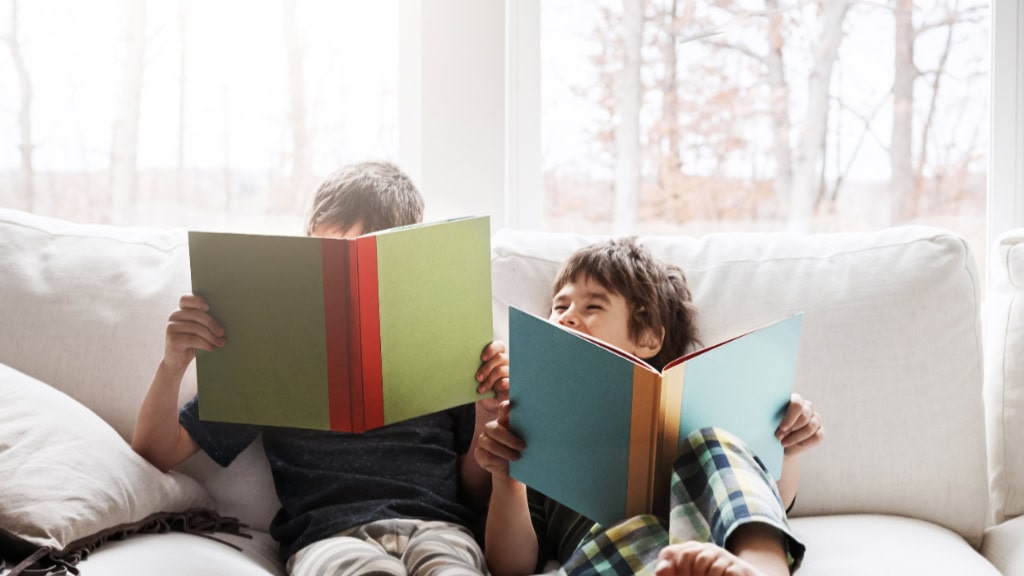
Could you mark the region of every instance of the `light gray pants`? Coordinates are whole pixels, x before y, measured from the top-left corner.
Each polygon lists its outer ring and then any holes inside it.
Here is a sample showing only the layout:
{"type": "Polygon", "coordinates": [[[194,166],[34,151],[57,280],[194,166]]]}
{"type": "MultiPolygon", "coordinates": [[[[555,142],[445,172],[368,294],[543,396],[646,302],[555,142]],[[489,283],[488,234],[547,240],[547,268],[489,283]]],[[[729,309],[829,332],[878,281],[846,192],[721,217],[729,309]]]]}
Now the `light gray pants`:
{"type": "Polygon", "coordinates": [[[287,572],[292,576],[478,576],[487,574],[485,559],[471,532],[462,526],[445,522],[410,519],[390,519],[375,522],[349,529],[302,548],[287,561],[287,572]]]}

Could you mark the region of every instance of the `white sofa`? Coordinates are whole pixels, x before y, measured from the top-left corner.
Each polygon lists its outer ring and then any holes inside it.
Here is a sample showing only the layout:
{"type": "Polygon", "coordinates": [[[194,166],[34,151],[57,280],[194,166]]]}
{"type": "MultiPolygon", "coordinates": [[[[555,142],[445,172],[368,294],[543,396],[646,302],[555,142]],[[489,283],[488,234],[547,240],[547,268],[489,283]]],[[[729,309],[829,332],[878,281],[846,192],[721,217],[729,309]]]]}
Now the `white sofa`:
{"type": "MultiPolygon", "coordinates": [[[[1017,361],[1018,367],[988,389],[989,459],[986,450],[980,283],[973,258],[963,239],[935,228],[904,228],[872,233],[816,236],[720,235],[698,239],[657,237],[643,239],[661,256],[685,267],[699,311],[702,335],[706,343],[800,309],[806,313],[796,389],[815,403],[828,429],[826,443],[805,457],[793,527],[809,548],[801,574],[813,576],[869,574],[999,575],[986,556],[1007,574],[1024,574],[1024,520],[1003,520],[1024,511],[1024,447],[995,433],[1020,434],[1024,427],[1023,298],[1007,304],[1016,327],[991,344],[1017,353],[987,350],[990,371],[994,354],[1017,361]]],[[[45,382],[88,406],[128,439],[137,409],[162,353],[164,324],[179,295],[190,291],[185,231],[81,225],[0,209],[0,363],[45,382]]],[[[147,574],[282,574],[274,543],[265,533],[278,504],[266,462],[258,442],[224,470],[200,453],[181,467],[208,491],[219,513],[240,518],[250,526],[254,539],[230,538],[243,552],[192,534],[141,535],[101,546],[78,566],[85,576],[147,574]]],[[[493,278],[496,337],[506,338],[506,310],[509,303],[543,314],[557,265],[573,250],[594,238],[503,230],[493,238],[493,278]]],[[[1018,249],[1008,293],[1020,294],[1024,285],[1024,249],[1018,249]]],[[[180,401],[194,394],[194,373],[187,374],[180,401]]],[[[1024,234],[1008,242],[1024,243],[1024,234]]]]}
{"type": "Polygon", "coordinates": [[[985,402],[987,417],[989,471],[993,514],[995,525],[986,532],[982,552],[1005,574],[1024,575],[1024,228],[1001,235],[991,253],[992,283],[985,313],[985,402]]]}

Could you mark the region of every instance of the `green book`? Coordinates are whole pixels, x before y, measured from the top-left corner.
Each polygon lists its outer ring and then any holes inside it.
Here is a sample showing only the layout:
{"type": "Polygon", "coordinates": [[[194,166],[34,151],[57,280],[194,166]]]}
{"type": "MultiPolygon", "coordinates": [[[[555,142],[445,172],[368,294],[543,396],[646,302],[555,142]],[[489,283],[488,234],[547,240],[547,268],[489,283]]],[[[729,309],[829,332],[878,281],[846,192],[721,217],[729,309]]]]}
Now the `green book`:
{"type": "Polygon", "coordinates": [[[478,400],[475,377],[482,349],[492,340],[489,218],[475,217],[391,229],[350,239],[188,232],[193,292],[208,302],[212,316],[225,327],[226,346],[213,352],[196,351],[200,417],[205,420],[351,432],[360,432],[478,400]]]}
{"type": "Polygon", "coordinates": [[[781,475],[783,448],[774,434],[784,416],[792,394],[802,322],[802,312],[672,361],[660,372],[623,350],[511,307],[509,313],[512,382],[510,428],[527,443],[519,460],[510,462],[510,475],[605,527],[638,514],[667,513],[673,461],[678,457],[680,442],[694,431],[714,425],[742,439],[776,479],[781,475]]]}

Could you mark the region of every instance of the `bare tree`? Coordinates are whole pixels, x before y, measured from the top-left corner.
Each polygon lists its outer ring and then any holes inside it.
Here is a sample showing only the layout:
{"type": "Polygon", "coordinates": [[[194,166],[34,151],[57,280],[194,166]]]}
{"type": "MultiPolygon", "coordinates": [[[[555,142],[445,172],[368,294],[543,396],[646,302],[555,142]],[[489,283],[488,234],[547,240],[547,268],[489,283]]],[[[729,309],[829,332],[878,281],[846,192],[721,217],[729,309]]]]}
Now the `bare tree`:
{"type": "Polygon", "coordinates": [[[147,4],[145,0],[125,0],[123,28],[124,40],[124,57],[122,63],[122,76],[118,110],[113,131],[110,172],[112,201],[111,214],[112,221],[116,223],[124,218],[130,208],[135,206],[137,187],[137,153],[146,42],[146,26],[147,4]]]}
{"type": "Polygon", "coordinates": [[[623,0],[623,27],[624,59],[616,83],[617,106],[619,121],[616,131],[615,197],[613,209],[613,233],[626,234],[633,232],[637,218],[638,193],[640,181],[640,110],[642,97],[641,70],[641,54],[644,27],[643,0],[623,0]]]}
{"type": "MultiPolygon", "coordinates": [[[[775,199],[773,211],[782,214],[789,202],[793,178],[793,159],[790,135],[792,128],[790,113],[790,88],[786,78],[784,54],[787,30],[785,12],[780,6],[778,0],[765,0],[763,12],[753,13],[736,2],[721,2],[716,5],[731,15],[733,25],[753,17],[767,17],[767,48],[754,48],[738,38],[731,40],[720,39],[717,34],[708,35],[704,43],[718,50],[744,56],[755,65],[754,73],[764,76],[764,81],[757,84],[768,88],[768,110],[764,112],[769,116],[772,136],[771,150],[774,167],[772,186],[775,199]]],[[[770,212],[762,209],[762,213],[770,212]]]]}
{"type": "Polygon", "coordinates": [[[22,205],[27,211],[34,211],[35,201],[32,131],[32,82],[21,49],[21,42],[19,35],[18,0],[11,0],[11,28],[9,36],[3,37],[9,48],[18,79],[20,91],[19,117],[20,135],[20,150],[19,189],[22,205]]]}
{"type": "Polygon", "coordinates": [[[290,93],[290,120],[292,135],[292,164],[290,177],[292,184],[293,206],[300,210],[304,195],[296,193],[304,188],[312,173],[311,150],[307,126],[305,83],[303,68],[303,51],[299,39],[296,15],[296,0],[282,0],[283,11],[282,28],[286,46],[290,93]]]}
{"type": "MultiPolygon", "coordinates": [[[[662,199],[666,199],[678,193],[678,187],[674,185],[681,168],[679,101],[679,85],[677,77],[678,61],[677,53],[679,40],[680,21],[685,18],[679,16],[679,0],[670,0],[670,4],[661,21],[664,31],[661,47],[661,52],[664,65],[664,77],[661,84],[662,100],[662,109],[660,130],[656,131],[662,136],[657,143],[656,152],[658,156],[658,183],[662,199]]],[[[694,4],[688,3],[688,12],[692,12],[694,4]]]]}
{"type": "Polygon", "coordinates": [[[894,19],[895,24],[893,110],[890,156],[891,167],[890,186],[890,222],[899,222],[903,217],[914,188],[914,177],[912,165],[912,147],[914,84],[918,74],[914,62],[914,51],[915,33],[913,23],[913,0],[895,0],[894,19]]]}
{"type": "Polygon", "coordinates": [[[842,25],[850,6],[850,0],[826,0],[820,4],[821,24],[808,86],[808,113],[802,129],[794,165],[789,217],[790,227],[797,231],[809,231],[818,195],[820,163],[828,125],[829,111],[829,90],[833,66],[838,56],[838,49],[843,36],[842,25]]]}
{"type": "Polygon", "coordinates": [[[783,53],[785,38],[784,19],[777,0],[765,0],[765,7],[769,14],[768,42],[769,48],[763,59],[768,71],[768,83],[771,93],[770,99],[773,140],[772,146],[775,168],[773,183],[777,205],[781,209],[788,204],[793,179],[792,166],[792,155],[789,137],[791,126],[789,111],[789,87],[786,80],[783,53]]]}

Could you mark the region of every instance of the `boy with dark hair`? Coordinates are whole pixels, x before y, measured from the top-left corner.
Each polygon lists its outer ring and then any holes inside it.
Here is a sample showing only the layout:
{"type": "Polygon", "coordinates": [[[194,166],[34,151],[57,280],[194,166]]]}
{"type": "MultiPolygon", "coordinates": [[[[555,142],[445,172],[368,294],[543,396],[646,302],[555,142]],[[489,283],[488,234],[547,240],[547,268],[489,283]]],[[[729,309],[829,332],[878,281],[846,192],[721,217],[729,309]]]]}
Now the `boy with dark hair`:
{"type": "MultiPolygon", "coordinates": [[[[777,485],[744,444],[724,430],[704,429],[689,435],[674,466],[669,530],[664,529],[665,519],[638,515],[606,529],[508,476],[508,462],[519,457],[526,444],[509,430],[509,402],[501,402],[498,418],[487,424],[473,456],[492,474],[492,489],[484,546],[489,568],[497,576],[534,573],[550,558],[557,560],[567,574],[595,574],[610,570],[617,573],[644,571],[665,575],[735,575],[788,574],[801,560],[804,547],[790,534],[784,508],[793,502],[799,478],[798,453],[823,439],[820,417],[810,404],[795,393],[777,434],[786,450],[782,478],[777,485]]],[[[659,370],[697,343],[696,313],[682,269],[659,261],[632,237],[595,244],[577,251],[563,265],[555,281],[549,320],[606,342],[643,359],[659,370]]]]}
{"type": "MultiPolygon", "coordinates": [[[[198,349],[214,351],[226,344],[226,335],[201,297],[186,294],[168,320],[164,355],[140,409],[132,442],[133,449],[165,472],[201,449],[222,466],[227,466],[261,433],[282,507],[273,520],[269,532],[281,545],[281,555],[291,575],[393,574],[397,575],[486,574],[483,555],[468,526],[477,525],[477,515],[459,496],[462,492],[479,508],[486,500],[490,476],[465,456],[483,430],[475,428],[494,417],[498,398],[480,400],[475,407],[466,405],[357,434],[200,421],[197,396],[178,411],[177,396],[184,373],[198,349]]],[[[317,191],[305,231],[311,236],[348,238],[390,227],[421,222],[424,202],[409,178],[391,163],[367,162],[345,166],[326,180],[317,191]]],[[[507,399],[507,356],[500,342],[486,346],[476,378],[480,393],[490,390],[507,399]]]]}

